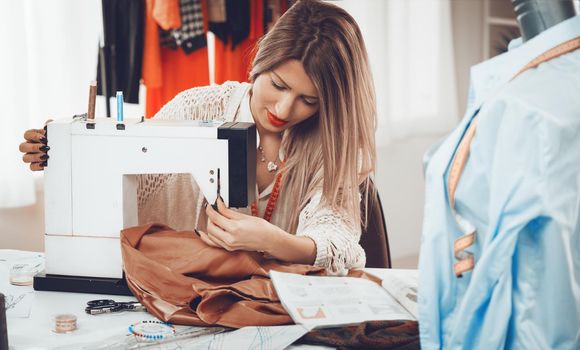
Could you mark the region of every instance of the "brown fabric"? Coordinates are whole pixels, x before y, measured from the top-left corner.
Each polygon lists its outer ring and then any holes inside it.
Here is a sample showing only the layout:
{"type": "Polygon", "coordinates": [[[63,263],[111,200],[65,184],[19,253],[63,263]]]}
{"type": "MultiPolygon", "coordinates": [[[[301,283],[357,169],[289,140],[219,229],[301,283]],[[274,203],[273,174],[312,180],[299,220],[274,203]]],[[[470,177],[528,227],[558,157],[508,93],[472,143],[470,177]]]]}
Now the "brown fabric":
{"type": "MultiPolygon", "coordinates": [[[[264,258],[260,253],[243,251],[231,252],[208,246],[194,233],[189,231],[175,231],[166,226],[158,224],[150,224],[121,230],[121,246],[126,278],[129,288],[150,313],[164,321],[184,325],[218,325],[236,328],[247,326],[266,326],[288,324],[293,322],[280,303],[268,274],[271,269],[283,272],[324,275],[324,269],[308,265],[290,264],[264,258]]],[[[362,277],[381,283],[378,279],[361,271],[353,271],[349,276],[362,277]]]]}
{"type": "Polygon", "coordinates": [[[417,321],[372,321],[362,323],[356,326],[334,328],[318,329],[310,332],[296,342],[296,343],[315,345],[324,345],[336,347],[338,349],[394,349],[403,350],[420,349],[418,325],[417,321]]]}

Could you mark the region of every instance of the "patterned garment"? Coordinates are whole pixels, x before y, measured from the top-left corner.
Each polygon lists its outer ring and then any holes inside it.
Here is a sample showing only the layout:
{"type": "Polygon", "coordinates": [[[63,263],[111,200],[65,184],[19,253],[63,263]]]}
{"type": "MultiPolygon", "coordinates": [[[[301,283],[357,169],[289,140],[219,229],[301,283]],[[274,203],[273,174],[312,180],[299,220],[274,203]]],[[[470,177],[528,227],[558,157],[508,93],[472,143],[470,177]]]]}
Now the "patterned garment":
{"type": "Polygon", "coordinates": [[[167,31],[160,29],[160,38],[161,46],[170,47],[174,49],[181,47],[187,55],[199,48],[207,46],[207,43],[203,23],[203,18],[201,0],[179,0],[179,6],[182,26],[179,28],[167,31]]]}

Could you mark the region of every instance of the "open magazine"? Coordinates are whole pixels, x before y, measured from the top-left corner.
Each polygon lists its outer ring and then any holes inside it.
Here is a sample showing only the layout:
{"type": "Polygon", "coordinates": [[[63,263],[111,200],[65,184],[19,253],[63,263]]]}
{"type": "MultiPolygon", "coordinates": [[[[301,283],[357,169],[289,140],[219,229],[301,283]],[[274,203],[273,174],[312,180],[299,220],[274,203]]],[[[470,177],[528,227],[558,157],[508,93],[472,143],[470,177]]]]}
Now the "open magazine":
{"type": "Polygon", "coordinates": [[[350,277],[309,276],[274,271],[270,271],[271,279],[282,304],[292,318],[296,323],[318,327],[329,327],[343,325],[355,324],[366,321],[383,320],[416,320],[416,295],[417,285],[416,270],[406,270],[415,275],[409,278],[403,274],[389,274],[381,272],[379,278],[383,278],[383,285],[388,285],[388,289],[367,279],[350,277]],[[394,283],[388,282],[392,278],[394,283]]]}
{"type": "Polygon", "coordinates": [[[417,303],[418,301],[418,270],[404,269],[373,269],[368,272],[382,279],[382,287],[388,291],[415,319],[418,319],[417,303]]]}

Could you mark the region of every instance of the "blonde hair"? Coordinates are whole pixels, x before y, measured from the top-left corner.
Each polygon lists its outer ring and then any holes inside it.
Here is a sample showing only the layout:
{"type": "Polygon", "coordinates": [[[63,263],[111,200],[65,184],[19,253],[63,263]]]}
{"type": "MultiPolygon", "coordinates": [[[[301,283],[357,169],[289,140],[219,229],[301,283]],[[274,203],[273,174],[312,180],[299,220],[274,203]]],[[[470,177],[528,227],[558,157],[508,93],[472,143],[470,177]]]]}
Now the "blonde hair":
{"type": "Polygon", "coordinates": [[[359,28],[352,16],[339,7],[316,0],[302,0],[294,4],[278,21],[269,33],[260,40],[249,78],[253,81],[261,74],[274,69],[287,60],[295,59],[301,62],[319,92],[319,110],[316,115],[285,131],[281,146],[287,158],[284,173],[282,192],[285,201],[289,201],[292,212],[288,230],[294,233],[297,227],[299,213],[308,202],[317,188],[322,185],[322,204],[343,211],[353,219],[353,224],[366,224],[365,215],[361,215],[359,197],[362,188],[363,201],[367,202],[370,176],[375,170],[376,151],[375,146],[376,112],[375,92],[363,38],[359,28]]]}

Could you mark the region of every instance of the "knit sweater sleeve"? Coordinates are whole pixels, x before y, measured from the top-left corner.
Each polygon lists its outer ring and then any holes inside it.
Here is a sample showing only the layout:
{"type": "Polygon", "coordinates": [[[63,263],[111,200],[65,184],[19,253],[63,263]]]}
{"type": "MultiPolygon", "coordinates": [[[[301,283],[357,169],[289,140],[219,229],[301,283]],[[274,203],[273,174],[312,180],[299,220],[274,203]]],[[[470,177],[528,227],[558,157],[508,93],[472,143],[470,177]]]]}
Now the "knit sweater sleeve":
{"type": "Polygon", "coordinates": [[[337,275],[346,275],[349,269],[360,269],[364,268],[366,261],[365,253],[359,243],[361,232],[361,228],[359,224],[354,222],[348,215],[321,204],[322,191],[317,191],[306,206],[302,210],[299,217],[299,222],[296,235],[309,237],[315,242],[317,251],[316,258],[314,265],[325,267],[330,274],[337,275]]]}

